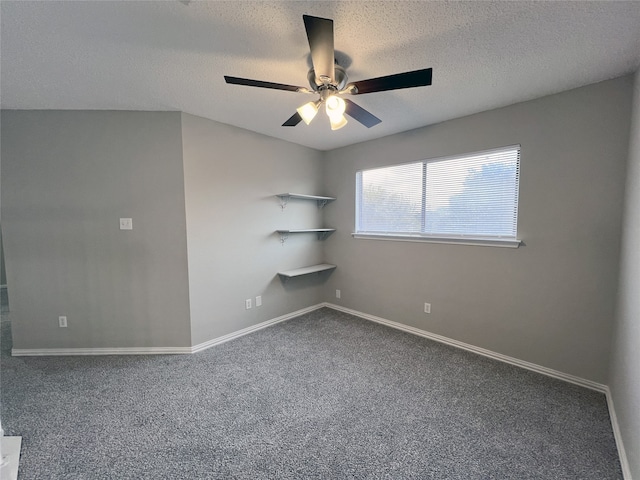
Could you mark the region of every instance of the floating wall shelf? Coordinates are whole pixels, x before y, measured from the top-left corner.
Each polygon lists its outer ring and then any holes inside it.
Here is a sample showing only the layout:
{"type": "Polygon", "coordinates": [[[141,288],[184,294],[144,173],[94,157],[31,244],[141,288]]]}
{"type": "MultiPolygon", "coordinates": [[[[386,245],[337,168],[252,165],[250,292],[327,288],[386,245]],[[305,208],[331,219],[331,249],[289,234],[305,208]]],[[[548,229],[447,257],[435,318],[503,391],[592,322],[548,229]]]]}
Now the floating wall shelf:
{"type": "Polygon", "coordinates": [[[275,195],[280,198],[282,210],[284,209],[290,199],[312,200],[317,202],[318,208],[322,208],[329,202],[336,200],[335,198],[331,197],[311,195],[300,194],[292,193],[284,193],[275,195]]]}
{"type": "MultiPolygon", "coordinates": [[[[283,282],[287,282],[289,279],[315,273],[318,274],[322,272],[331,271],[335,269],[336,265],[323,263],[323,264],[314,265],[285,271],[277,272],[283,282]]],[[[276,195],[280,200],[283,211],[290,199],[309,200],[317,202],[317,208],[322,208],[330,202],[337,199],[333,197],[288,193],[283,193],[276,195]]],[[[279,234],[281,243],[284,244],[290,234],[312,233],[317,235],[318,240],[323,240],[337,230],[330,228],[313,228],[311,229],[281,229],[275,231],[279,234]]]]}
{"type": "Polygon", "coordinates": [[[328,271],[334,270],[336,267],[336,265],[328,264],[320,264],[279,272],[277,273],[285,282],[290,279],[301,276],[328,271]]]}
{"type": "Polygon", "coordinates": [[[323,228],[317,229],[307,229],[285,230],[276,230],[280,237],[281,244],[285,242],[290,234],[309,233],[316,233],[318,240],[323,240],[327,238],[332,233],[336,231],[335,229],[323,228]]]}

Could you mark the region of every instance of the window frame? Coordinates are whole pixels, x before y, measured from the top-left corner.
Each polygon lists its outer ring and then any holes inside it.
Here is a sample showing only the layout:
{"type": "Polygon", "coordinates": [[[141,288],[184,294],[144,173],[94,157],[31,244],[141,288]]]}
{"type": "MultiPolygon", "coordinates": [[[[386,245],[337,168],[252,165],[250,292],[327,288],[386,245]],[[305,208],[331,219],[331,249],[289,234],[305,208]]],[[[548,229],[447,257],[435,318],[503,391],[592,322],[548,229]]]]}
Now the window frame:
{"type": "Polygon", "coordinates": [[[355,199],[355,230],[352,234],[353,238],[360,239],[383,240],[466,245],[489,246],[517,248],[522,244],[522,240],[518,238],[518,224],[520,179],[521,169],[521,144],[515,144],[492,149],[449,156],[440,157],[356,170],[355,199]],[[468,234],[432,234],[424,233],[426,218],[426,201],[427,189],[425,180],[427,167],[429,163],[461,159],[504,152],[510,150],[517,150],[516,182],[515,189],[515,237],[508,236],[468,234]],[[361,216],[362,204],[361,196],[362,192],[362,172],[394,167],[413,164],[422,164],[421,233],[374,232],[358,231],[361,216]]]}

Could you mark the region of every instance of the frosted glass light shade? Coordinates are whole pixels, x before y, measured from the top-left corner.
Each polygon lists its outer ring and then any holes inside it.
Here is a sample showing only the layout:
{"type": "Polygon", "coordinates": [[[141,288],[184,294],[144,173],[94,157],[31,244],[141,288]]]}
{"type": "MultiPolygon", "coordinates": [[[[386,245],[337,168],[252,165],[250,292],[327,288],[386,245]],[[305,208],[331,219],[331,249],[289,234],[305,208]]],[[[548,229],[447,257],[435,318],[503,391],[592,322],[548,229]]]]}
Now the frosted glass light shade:
{"type": "Polygon", "coordinates": [[[326,101],[326,112],[329,117],[333,117],[334,116],[339,117],[343,115],[346,109],[346,105],[345,101],[341,98],[332,94],[326,101]]]}
{"type": "Polygon", "coordinates": [[[318,110],[318,106],[317,102],[310,102],[303,105],[297,109],[298,114],[299,114],[304,122],[305,122],[308,126],[316,115],[318,110]]]}
{"type": "Polygon", "coordinates": [[[337,130],[343,127],[347,124],[347,120],[344,115],[333,115],[329,117],[330,119],[331,129],[333,130],[337,130]]]}

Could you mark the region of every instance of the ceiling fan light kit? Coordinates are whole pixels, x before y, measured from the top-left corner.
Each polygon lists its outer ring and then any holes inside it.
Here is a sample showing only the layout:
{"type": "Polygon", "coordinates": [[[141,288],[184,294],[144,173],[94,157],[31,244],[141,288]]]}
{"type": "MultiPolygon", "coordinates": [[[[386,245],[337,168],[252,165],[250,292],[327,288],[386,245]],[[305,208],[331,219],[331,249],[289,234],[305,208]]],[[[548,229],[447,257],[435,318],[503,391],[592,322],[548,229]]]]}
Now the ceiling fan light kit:
{"type": "Polygon", "coordinates": [[[309,125],[316,115],[318,111],[321,101],[319,100],[314,102],[309,102],[303,105],[297,109],[298,114],[299,114],[304,122],[309,125]]]}
{"type": "Polygon", "coordinates": [[[330,95],[325,102],[326,112],[330,119],[331,130],[337,130],[343,127],[348,123],[344,115],[346,108],[346,102],[341,98],[335,95],[330,95]]]}
{"type": "Polygon", "coordinates": [[[334,95],[330,95],[326,101],[326,110],[329,117],[337,116],[341,116],[344,114],[346,107],[345,101],[341,98],[334,95]]]}
{"type": "Polygon", "coordinates": [[[344,115],[340,115],[338,116],[334,116],[330,117],[330,120],[331,130],[337,130],[345,126],[348,122],[344,115]]]}
{"type": "Polygon", "coordinates": [[[343,94],[355,95],[432,85],[432,68],[418,70],[349,83],[346,70],[335,62],[333,20],[306,15],[302,15],[308,39],[313,67],[309,71],[307,77],[311,90],[305,87],[228,76],[224,76],[226,82],[232,84],[290,91],[301,93],[318,93],[320,98],[314,102],[308,102],[297,109],[295,114],[283,123],[283,126],[295,126],[303,120],[308,126],[316,115],[323,103],[333,131],[339,129],[347,124],[345,113],[369,129],[380,123],[380,119],[352,101],[338,96],[343,94]]]}

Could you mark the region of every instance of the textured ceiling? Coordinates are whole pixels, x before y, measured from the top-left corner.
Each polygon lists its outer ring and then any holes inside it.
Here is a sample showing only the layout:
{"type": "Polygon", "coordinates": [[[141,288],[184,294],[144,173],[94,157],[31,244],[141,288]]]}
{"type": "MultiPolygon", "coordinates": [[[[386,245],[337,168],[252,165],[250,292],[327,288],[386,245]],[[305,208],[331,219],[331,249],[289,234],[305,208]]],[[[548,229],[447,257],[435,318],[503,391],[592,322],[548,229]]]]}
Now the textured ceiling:
{"type": "Polygon", "coordinates": [[[0,1],[1,28],[0,99],[3,109],[105,109],[182,111],[321,150],[327,150],[558,92],[634,72],[640,64],[640,1],[587,2],[493,1],[452,2],[410,1],[275,1],[271,2],[221,1],[48,1],[0,1]],[[355,96],[353,100],[383,120],[370,130],[353,120],[340,131],[331,131],[326,115],[319,115],[310,126],[280,127],[299,105],[312,99],[309,95],[225,84],[223,74],[307,87],[308,45],[301,15],[305,14],[334,19],[336,57],[353,81],[428,67],[433,67],[433,86],[355,96]]]}

